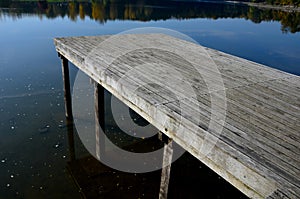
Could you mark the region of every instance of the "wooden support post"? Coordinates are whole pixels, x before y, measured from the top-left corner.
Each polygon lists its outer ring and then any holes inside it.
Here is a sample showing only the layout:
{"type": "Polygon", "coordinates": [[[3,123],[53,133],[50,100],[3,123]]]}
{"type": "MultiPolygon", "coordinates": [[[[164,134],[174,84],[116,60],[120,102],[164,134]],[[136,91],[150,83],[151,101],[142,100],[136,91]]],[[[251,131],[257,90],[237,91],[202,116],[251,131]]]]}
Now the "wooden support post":
{"type": "Polygon", "coordinates": [[[104,136],[105,130],[105,112],[104,93],[104,89],[101,85],[96,82],[95,83],[94,95],[95,111],[95,127],[96,147],[96,156],[99,160],[104,158],[105,150],[105,134],[104,136]]]}
{"type": "Polygon", "coordinates": [[[76,159],[75,154],[75,149],[74,136],[74,132],[73,119],[68,119],[67,117],[66,122],[68,137],[68,141],[70,157],[70,161],[74,161],[76,159]]]}
{"type": "Polygon", "coordinates": [[[65,110],[65,114],[66,118],[70,119],[73,118],[72,111],[72,107],[70,85],[69,69],[68,64],[68,60],[63,56],[59,54],[60,59],[61,57],[62,69],[62,73],[64,88],[64,96],[65,110]]]}
{"type": "MultiPolygon", "coordinates": [[[[168,138],[168,139],[164,146],[163,160],[162,167],[163,165],[161,176],[160,188],[159,195],[159,199],[167,199],[168,192],[168,188],[170,177],[171,166],[173,153],[173,145],[172,147],[173,142],[172,140],[168,138]]],[[[164,140],[163,137],[166,135],[162,134],[161,134],[162,136],[162,140],[164,140]]]]}

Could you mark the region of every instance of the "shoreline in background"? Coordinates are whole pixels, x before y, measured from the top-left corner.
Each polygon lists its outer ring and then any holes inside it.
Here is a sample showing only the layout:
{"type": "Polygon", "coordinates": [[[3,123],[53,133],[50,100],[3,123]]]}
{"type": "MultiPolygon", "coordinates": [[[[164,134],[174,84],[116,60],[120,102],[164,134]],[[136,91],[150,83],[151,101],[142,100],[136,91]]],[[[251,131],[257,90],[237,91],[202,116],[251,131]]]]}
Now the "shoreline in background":
{"type": "Polygon", "coordinates": [[[291,5],[273,5],[265,3],[261,2],[263,3],[244,2],[238,1],[226,1],[227,3],[238,4],[244,4],[250,6],[261,8],[270,9],[274,9],[283,11],[288,12],[300,12],[300,7],[296,7],[291,5]]]}

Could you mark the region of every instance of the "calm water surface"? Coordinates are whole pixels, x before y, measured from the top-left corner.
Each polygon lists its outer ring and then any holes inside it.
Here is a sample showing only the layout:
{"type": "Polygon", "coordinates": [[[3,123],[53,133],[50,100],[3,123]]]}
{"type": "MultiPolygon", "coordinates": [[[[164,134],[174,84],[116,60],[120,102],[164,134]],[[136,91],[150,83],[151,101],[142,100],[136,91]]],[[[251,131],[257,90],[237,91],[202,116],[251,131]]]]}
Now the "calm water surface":
{"type": "MultiPolygon", "coordinates": [[[[300,75],[300,14],[271,10],[261,10],[244,6],[226,4],[206,3],[194,3],[143,1],[132,3],[117,1],[115,3],[108,1],[97,3],[19,3],[7,1],[1,1],[0,6],[0,117],[0,198],[80,198],[81,194],[67,170],[67,163],[69,159],[68,138],[64,115],[62,83],[60,61],[56,53],[53,43],[53,37],[90,35],[115,34],[132,28],[145,27],[160,27],[173,29],[188,35],[201,44],[205,46],[213,48],[279,69],[293,74],[300,75]]],[[[178,182],[172,181],[170,185],[170,196],[175,197],[199,198],[200,193],[206,194],[210,192],[212,198],[245,197],[187,154],[181,159],[176,162],[178,168],[189,166],[202,175],[195,179],[178,169],[174,166],[174,176],[189,187],[184,186],[178,182]]],[[[105,198],[122,197],[114,194],[114,190],[129,189],[131,185],[127,187],[126,181],[123,188],[111,188],[119,183],[114,172],[111,178],[105,178],[107,182],[100,181],[95,191],[105,198]],[[103,190],[105,186],[109,186],[111,191],[103,190]],[[112,185],[104,185],[111,182],[116,179],[112,185]],[[103,191],[107,195],[101,195],[103,191]]],[[[141,197],[153,198],[150,192],[136,186],[130,198],[141,197]]],[[[75,136],[76,153],[80,157],[89,156],[75,136]]],[[[71,76],[73,80],[77,71],[71,67],[71,76]]]]}

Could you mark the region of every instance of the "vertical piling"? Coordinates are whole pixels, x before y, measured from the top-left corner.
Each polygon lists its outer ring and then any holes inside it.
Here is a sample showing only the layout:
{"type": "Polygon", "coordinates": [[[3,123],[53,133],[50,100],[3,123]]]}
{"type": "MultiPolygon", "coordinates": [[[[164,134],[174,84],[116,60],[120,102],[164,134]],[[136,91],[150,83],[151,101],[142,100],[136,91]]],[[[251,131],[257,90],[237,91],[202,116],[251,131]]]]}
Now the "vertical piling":
{"type": "Polygon", "coordinates": [[[104,94],[104,90],[105,90],[101,85],[96,82],[95,83],[94,93],[95,113],[95,128],[96,148],[96,156],[99,160],[104,158],[105,150],[105,134],[104,136],[105,130],[105,109],[104,94]]]}
{"type": "MultiPolygon", "coordinates": [[[[162,168],[161,178],[159,195],[159,199],[167,199],[169,182],[170,178],[171,165],[172,161],[173,153],[173,143],[172,139],[167,138],[166,142],[165,142],[163,155],[162,168]]],[[[162,136],[162,140],[165,140],[163,134],[161,134],[162,136]]]]}
{"type": "Polygon", "coordinates": [[[73,118],[72,111],[71,93],[70,82],[69,69],[68,65],[68,61],[64,56],[59,54],[59,56],[61,59],[62,69],[62,73],[64,89],[64,95],[65,111],[65,115],[67,119],[71,119],[73,118]]]}

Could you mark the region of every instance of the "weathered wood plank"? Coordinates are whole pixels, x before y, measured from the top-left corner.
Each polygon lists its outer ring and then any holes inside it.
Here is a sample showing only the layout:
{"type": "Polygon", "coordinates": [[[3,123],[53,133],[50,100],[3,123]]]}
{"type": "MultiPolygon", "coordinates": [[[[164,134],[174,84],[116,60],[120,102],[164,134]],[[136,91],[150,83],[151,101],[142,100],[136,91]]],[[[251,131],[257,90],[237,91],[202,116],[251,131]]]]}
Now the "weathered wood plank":
{"type": "Polygon", "coordinates": [[[272,198],[281,197],[294,198],[300,196],[300,134],[300,77],[267,67],[253,62],[211,49],[201,47],[198,45],[162,34],[145,34],[141,35],[125,35],[61,38],[55,39],[56,50],[110,92],[164,133],[174,141],[247,195],[253,198],[267,197],[272,198]],[[223,123],[214,113],[211,106],[221,111],[224,104],[222,92],[226,92],[227,109],[225,123],[221,134],[209,128],[209,122],[213,122],[219,129],[223,123]],[[214,146],[208,154],[201,150],[203,145],[214,146]]]}
{"type": "MultiPolygon", "coordinates": [[[[277,143],[279,141],[266,137],[266,134],[261,135],[260,133],[252,133],[248,129],[251,129],[251,124],[247,124],[247,128],[247,129],[244,126],[247,121],[241,120],[239,115],[235,115],[238,111],[239,113],[239,109],[232,109],[232,105],[229,105],[227,112],[226,124],[224,125],[225,130],[222,134],[226,131],[231,131],[233,136],[237,136],[238,139],[241,139],[240,142],[250,141],[251,145],[255,146],[257,145],[263,148],[267,149],[267,152],[273,152],[268,156],[272,160],[278,154],[280,158],[285,157],[280,161],[286,161],[289,163],[297,161],[296,166],[300,166],[300,162],[295,153],[296,149],[294,151],[288,150],[279,144],[283,144],[286,143],[281,141],[277,143]],[[288,159],[290,161],[287,161],[287,157],[288,159]]],[[[189,100],[186,102],[185,109],[189,108],[186,112],[190,112],[194,114],[200,116],[200,121],[206,121],[206,126],[210,118],[210,113],[206,110],[210,108],[207,101],[201,99],[201,109],[199,109],[199,112],[195,113],[195,110],[193,110],[194,102],[189,100]]],[[[188,118],[190,121],[196,121],[192,118],[188,118]]],[[[172,111],[176,109],[176,107],[172,107],[172,111]]],[[[173,106],[168,104],[167,106],[173,106]]],[[[181,113],[182,116],[186,116],[184,115],[181,113]]],[[[300,152],[299,148],[298,151],[300,152]]]]}
{"type": "MultiPolygon", "coordinates": [[[[267,161],[272,163],[274,165],[280,169],[284,171],[284,169],[289,168],[288,173],[291,173],[291,176],[298,175],[299,170],[297,169],[300,165],[299,161],[294,160],[288,156],[282,156],[282,152],[267,146],[268,142],[264,142],[260,143],[261,142],[257,136],[249,134],[241,134],[235,128],[233,132],[231,127],[230,129],[227,124],[226,124],[222,133],[219,137],[219,139],[225,141],[233,147],[244,153],[249,155],[249,156],[253,155],[255,157],[264,157],[267,161]],[[293,164],[296,166],[291,165],[289,164],[293,164]]],[[[175,110],[179,108],[175,105],[173,107],[171,103],[166,106],[171,110],[175,110]]],[[[207,116],[204,116],[205,113],[201,112],[201,120],[208,120],[207,116]]],[[[199,113],[195,113],[192,108],[185,112],[191,112],[195,115],[199,115],[199,113]]],[[[183,114],[178,111],[178,117],[187,117],[183,114]]],[[[192,102],[190,101],[186,104],[191,104],[192,102]]],[[[261,161],[266,161],[263,159],[258,159],[261,161]]],[[[191,120],[191,117],[186,119],[191,120]]],[[[189,108],[186,105],[185,108],[189,108]]]]}

